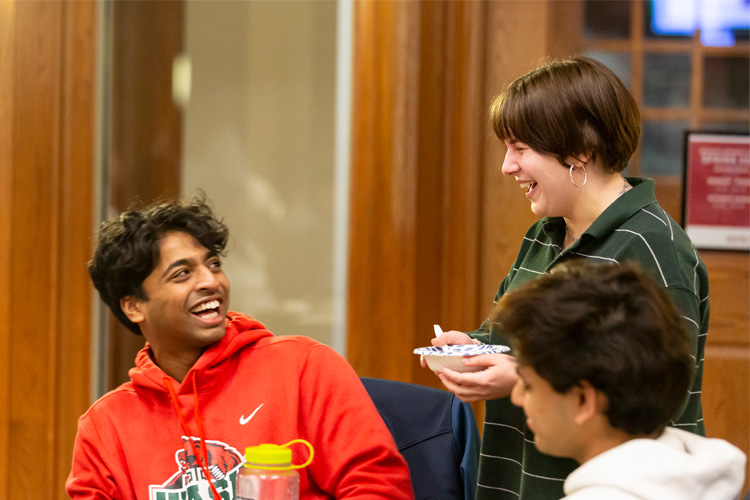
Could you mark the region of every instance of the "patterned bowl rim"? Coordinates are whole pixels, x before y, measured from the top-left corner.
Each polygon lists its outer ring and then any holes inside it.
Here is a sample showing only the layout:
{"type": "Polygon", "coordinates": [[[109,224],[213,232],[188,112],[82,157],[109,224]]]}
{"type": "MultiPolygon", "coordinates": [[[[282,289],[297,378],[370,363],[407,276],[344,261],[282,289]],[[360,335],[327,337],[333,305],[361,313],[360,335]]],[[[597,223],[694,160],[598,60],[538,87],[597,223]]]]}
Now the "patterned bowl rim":
{"type": "Polygon", "coordinates": [[[414,349],[413,353],[418,355],[439,356],[465,356],[483,354],[491,354],[509,352],[509,346],[489,344],[466,344],[464,345],[457,345],[435,346],[423,347],[414,349]]]}

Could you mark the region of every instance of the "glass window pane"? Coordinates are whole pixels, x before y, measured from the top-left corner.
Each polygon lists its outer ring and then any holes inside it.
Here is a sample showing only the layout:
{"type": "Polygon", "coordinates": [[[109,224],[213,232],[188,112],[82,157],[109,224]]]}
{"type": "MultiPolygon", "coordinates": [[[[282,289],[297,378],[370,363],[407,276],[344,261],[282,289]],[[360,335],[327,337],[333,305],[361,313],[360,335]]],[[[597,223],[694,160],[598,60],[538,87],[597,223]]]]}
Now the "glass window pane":
{"type": "Polygon", "coordinates": [[[689,127],[689,121],[661,121],[659,122],[644,122],[642,136],[640,170],[642,176],[654,176],[667,175],[682,176],[682,157],[684,134],[689,127]]]}
{"type": "Polygon", "coordinates": [[[670,54],[652,53],[644,55],[644,105],[650,107],[688,107],[690,98],[691,64],[690,56],[686,54],[670,54]]]}
{"type": "Polygon", "coordinates": [[[703,90],[703,106],[709,108],[722,108],[745,109],[750,107],[750,70],[749,57],[716,57],[706,57],[704,61],[703,90]]]}
{"type": "Polygon", "coordinates": [[[630,32],[631,6],[632,2],[627,0],[612,0],[608,1],[594,0],[587,0],[584,4],[584,34],[585,38],[599,38],[612,39],[629,38],[630,32]]]}
{"type": "Polygon", "coordinates": [[[339,311],[345,311],[345,297],[338,293],[334,280],[339,255],[335,240],[346,227],[335,226],[336,184],[342,180],[335,169],[335,97],[337,2],[300,0],[279,2],[218,1],[185,3],[187,48],[193,67],[192,93],[183,115],[183,153],[182,192],[191,195],[200,187],[229,226],[232,244],[223,266],[232,283],[232,310],[249,313],[278,334],[304,334],[342,351],[345,346],[339,311]]]}
{"type": "Polygon", "coordinates": [[[750,29],[737,29],[733,31],[736,43],[747,43],[750,39],[750,29]]]}
{"type": "Polygon", "coordinates": [[[614,72],[617,76],[625,85],[628,89],[632,91],[632,58],[630,53],[620,53],[600,51],[587,51],[583,54],[597,60],[604,64],[614,72]]]}

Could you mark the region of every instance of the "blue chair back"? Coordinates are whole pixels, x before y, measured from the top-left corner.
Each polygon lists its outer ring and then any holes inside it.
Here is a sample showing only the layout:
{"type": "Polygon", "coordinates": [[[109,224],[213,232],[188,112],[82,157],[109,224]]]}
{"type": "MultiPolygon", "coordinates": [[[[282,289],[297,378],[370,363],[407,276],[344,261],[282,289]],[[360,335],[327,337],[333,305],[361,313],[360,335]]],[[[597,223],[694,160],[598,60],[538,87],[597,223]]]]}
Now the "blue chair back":
{"type": "Polygon", "coordinates": [[[474,500],[477,478],[480,436],[471,404],[461,402],[451,392],[419,385],[382,379],[361,377],[362,381],[375,405],[392,434],[399,449],[409,466],[416,500],[474,500]]]}

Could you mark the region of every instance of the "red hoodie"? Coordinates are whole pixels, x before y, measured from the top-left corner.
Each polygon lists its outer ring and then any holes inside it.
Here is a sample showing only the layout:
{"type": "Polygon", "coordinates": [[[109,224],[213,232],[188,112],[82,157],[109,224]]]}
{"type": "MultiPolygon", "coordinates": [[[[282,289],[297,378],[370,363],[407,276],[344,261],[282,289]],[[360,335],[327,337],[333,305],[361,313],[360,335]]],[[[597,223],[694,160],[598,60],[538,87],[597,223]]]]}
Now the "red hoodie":
{"type": "MultiPolygon", "coordinates": [[[[229,312],[225,337],[204,352],[181,383],[168,376],[153,362],[148,345],[136,356],[136,366],[129,371],[131,381],[102,396],[79,420],[71,472],[65,486],[72,499],[171,500],[211,500],[212,493],[204,471],[211,473],[213,486],[223,500],[234,500],[237,471],[242,465],[245,447],[266,443],[283,444],[301,437],[311,443],[316,453],[310,466],[299,470],[301,499],[413,499],[408,467],[358,377],[346,361],[332,349],[307,337],[293,336],[276,337],[250,316],[229,312]],[[209,464],[200,462],[205,450],[209,464]]],[[[305,445],[293,445],[293,463],[303,463],[308,457],[305,445]]]]}

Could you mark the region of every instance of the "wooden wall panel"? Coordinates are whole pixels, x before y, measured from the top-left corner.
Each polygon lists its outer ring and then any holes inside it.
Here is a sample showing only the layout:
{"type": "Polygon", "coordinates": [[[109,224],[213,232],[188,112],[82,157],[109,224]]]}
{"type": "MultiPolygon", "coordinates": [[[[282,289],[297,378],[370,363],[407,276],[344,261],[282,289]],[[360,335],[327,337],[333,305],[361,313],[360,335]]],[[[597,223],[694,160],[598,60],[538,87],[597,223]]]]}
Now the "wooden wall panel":
{"type": "MultiPolygon", "coordinates": [[[[15,27],[14,23],[16,3],[10,0],[1,0],[0,5],[0,75],[4,75],[0,80],[0,218],[4,221],[15,220],[12,201],[13,165],[13,143],[14,129],[12,125],[13,117],[13,93],[15,74],[13,51],[15,36],[15,27]]],[[[0,401],[9,401],[11,389],[10,382],[10,341],[11,301],[13,296],[9,293],[0,293],[0,401]]],[[[9,448],[10,428],[10,406],[3,403],[0,407],[0,496],[4,496],[9,487],[10,472],[9,465],[12,459],[9,448]]],[[[0,226],[0,289],[7,291],[11,290],[11,224],[3,222],[0,226]]]]}
{"type": "Polygon", "coordinates": [[[352,137],[350,256],[348,324],[348,359],[361,376],[376,376],[401,380],[411,380],[413,360],[394,348],[387,357],[378,359],[372,347],[376,338],[379,345],[402,345],[405,352],[417,343],[414,316],[415,287],[414,225],[416,176],[414,170],[414,104],[407,90],[419,87],[414,80],[417,68],[407,64],[407,54],[417,60],[418,4],[383,1],[355,3],[354,89],[353,94],[354,111],[352,137]],[[375,288],[381,293],[370,293],[375,288]]]}
{"type": "Polygon", "coordinates": [[[59,246],[55,257],[58,262],[58,288],[56,304],[55,347],[57,361],[55,377],[55,441],[53,491],[57,498],[68,498],[60,491],[70,470],[73,445],[77,429],[76,422],[90,402],[92,314],[91,287],[86,265],[91,255],[94,196],[93,181],[95,130],[95,113],[96,7],[83,2],[66,2],[63,13],[61,47],[62,66],[60,135],[59,180],[57,211],[59,246]]]}
{"type": "MultiPolygon", "coordinates": [[[[705,429],[707,436],[724,438],[750,455],[750,254],[742,252],[730,252],[702,251],[701,255],[707,266],[709,274],[711,313],[704,365],[704,381],[702,395],[705,429]]],[[[746,468],[745,493],[750,488],[750,461],[746,468]]]]}
{"type": "Polygon", "coordinates": [[[181,53],[183,40],[184,6],[183,1],[153,1],[139,2],[127,1],[113,3],[112,106],[112,116],[110,205],[117,214],[137,202],[146,203],[179,195],[181,144],[181,114],[172,99],[172,66],[175,56],[181,53]]]}
{"type": "MultiPolygon", "coordinates": [[[[112,125],[108,194],[109,215],[115,215],[136,205],[140,207],[156,201],[174,198],[180,194],[181,114],[172,99],[172,64],[175,57],[182,51],[184,22],[184,3],[180,1],[113,2],[112,104],[112,125]]],[[[144,345],[145,339],[132,333],[109,314],[110,328],[108,370],[108,388],[113,388],[128,380],[127,372],[134,364],[135,355],[144,345]]]]}
{"type": "MultiPolygon", "coordinates": [[[[740,348],[717,345],[710,338],[705,352],[705,360],[703,394],[703,409],[707,436],[721,438],[730,442],[747,454],[750,449],[750,414],[749,410],[750,388],[750,348],[746,347],[740,348]]],[[[750,465],[746,465],[743,493],[747,493],[750,480],[750,465]]]]}
{"type": "Polygon", "coordinates": [[[90,242],[93,140],[94,52],[95,3],[85,2],[3,2],[0,12],[3,42],[0,46],[0,70],[13,78],[3,80],[0,117],[0,149],[4,228],[0,233],[4,271],[0,278],[4,293],[0,313],[2,372],[0,381],[4,404],[0,417],[0,444],[3,449],[0,462],[0,498],[64,498],[63,483],[69,471],[76,420],[89,405],[90,294],[85,268],[90,242]]]}
{"type": "Polygon", "coordinates": [[[23,167],[14,169],[12,198],[16,217],[11,232],[11,290],[23,284],[23,294],[11,294],[24,300],[14,300],[10,328],[10,403],[11,408],[9,448],[13,451],[13,468],[34,473],[13,474],[9,483],[8,498],[20,498],[25,494],[34,497],[43,497],[52,485],[54,475],[53,454],[39,455],[39,450],[53,450],[54,420],[46,417],[54,410],[55,338],[57,288],[57,264],[52,257],[57,253],[58,243],[56,204],[58,200],[59,150],[58,122],[60,110],[60,65],[51,63],[59,58],[58,47],[61,35],[61,2],[49,7],[35,2],[18,6],[16,31],[17,39],[32,42],[18,44],[16,51],[17,85],[14,89],[14,164],[23,167]]]}
{"type": "Polygon", "coordinates": [[[478,279],[479,210],[481,199],[481,148],[484,126],[482,79],[474,76],[483,72],[484,2],[426,2],[364,1],[355,3],[355,23],[353,120],[348,330],[348,358],[359,374],[435,385],[440,383],[434,375],[420,367],[412,348],[429,344],[435,322],[457,330],[475,322],[476,286],[478,279]],[[394,346],[385,358],[375,354],[385,345],[394,346]]]}
{"type": "Polygon", "coordinates": [[[486,41],[486,6],[468,6],[464,3],[450,2],[448,9],[447,41],[449,49],[444,67],[453,68],[450,72],[451,77],[447,82],[445,116],[445,146],[442,153],[445,159],[445,187],[442,192],[441,201],[444,220],[439,230],[445,259],[441,266],[443,288],[438,321],[448,329],[466,330],[476,323],[481,263],[479,259],[481,244],[481,219],[484,142],[487,133],[484,77],[486,65],[485,55],[486,41]]]}

